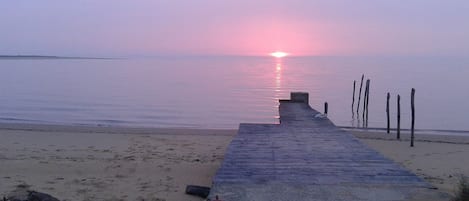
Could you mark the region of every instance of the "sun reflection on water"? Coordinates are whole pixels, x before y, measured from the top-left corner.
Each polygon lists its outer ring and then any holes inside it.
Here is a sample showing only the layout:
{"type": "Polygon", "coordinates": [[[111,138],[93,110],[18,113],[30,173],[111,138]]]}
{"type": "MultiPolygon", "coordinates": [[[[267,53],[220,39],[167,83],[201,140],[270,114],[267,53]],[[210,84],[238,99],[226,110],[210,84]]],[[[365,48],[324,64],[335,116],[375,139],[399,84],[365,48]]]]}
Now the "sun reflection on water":
{"type": "MultiPolygon", "coordinates": [[[[277,60],[276,64],[275,65],[275,86],[273,87],[274,91],[274,95],[275,107],[278,108],[279,106],[279,99],[283,98],[282,97],[282,70],[283,72],[282,64],[281,60],[277,60]]],[[[278,119],[281,118],[277,115],[273,117],[276,119],[278,119]]]]}
{"type": "MultiPolygon", "coordinates": [[[[280,87],[281,89],[281,80],[282,76],[281,78],[282,67],[281,63],[277,63],[276,66],[276,76],[275,81],[276,85],[275,88],[275,92],[279,92],[281,91],[280,87]]],[[[278,98],[280,94],[276,93],[276,98],[278,98]]]]}

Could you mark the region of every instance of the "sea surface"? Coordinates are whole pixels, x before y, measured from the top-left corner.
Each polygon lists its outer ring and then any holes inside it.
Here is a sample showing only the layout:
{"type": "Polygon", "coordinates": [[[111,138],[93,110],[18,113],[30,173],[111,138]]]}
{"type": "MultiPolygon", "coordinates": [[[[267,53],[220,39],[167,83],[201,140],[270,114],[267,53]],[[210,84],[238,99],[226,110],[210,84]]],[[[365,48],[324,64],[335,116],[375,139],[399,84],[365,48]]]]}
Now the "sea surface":
{"type": "Polygon", "coordinates": [[[391,92],[390,106],[392,127],[396,127],[396,95],[401,94],[402,128],[410,128],[410,96],[411,88],[416,88],[416,128],[431,129],[469,130],[469,59],[460,58],[424,57],[287,57],[279,59],[271,57],[223,57],[168,57],[146,58],[103,59],[0,59],[0,123],[21,123],[108,126],[206,128],[237,128],[240,123],[278,123],[278,99],[288,99],[291,91],[304,91],[310,93],[310,105],[319,111],[323,112],[324,102],[329,104],[329,118],[338,126],[363,127],[361,118],[363,102],[360,106],[359,115],[352,113],[353,80],[358,81],[355,98],[357,103],[361,75],[365,73],[365,80],[370,78],[369,118],[368,127],[386,127],[386,93],[391,92]]]}

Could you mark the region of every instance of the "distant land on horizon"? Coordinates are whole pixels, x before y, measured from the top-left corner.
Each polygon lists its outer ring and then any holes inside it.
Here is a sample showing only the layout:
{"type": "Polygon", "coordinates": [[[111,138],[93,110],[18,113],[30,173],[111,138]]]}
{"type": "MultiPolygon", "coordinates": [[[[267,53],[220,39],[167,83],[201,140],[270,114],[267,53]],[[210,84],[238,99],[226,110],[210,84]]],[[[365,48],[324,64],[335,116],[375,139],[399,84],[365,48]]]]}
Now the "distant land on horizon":
{"type": "Polygon", "coordinates": [[[117,58],[113,58],[95,57],[83,57],[65,56],[59,56],[41,55],[0,55],[0,59],[115,59],[117,58]]]}

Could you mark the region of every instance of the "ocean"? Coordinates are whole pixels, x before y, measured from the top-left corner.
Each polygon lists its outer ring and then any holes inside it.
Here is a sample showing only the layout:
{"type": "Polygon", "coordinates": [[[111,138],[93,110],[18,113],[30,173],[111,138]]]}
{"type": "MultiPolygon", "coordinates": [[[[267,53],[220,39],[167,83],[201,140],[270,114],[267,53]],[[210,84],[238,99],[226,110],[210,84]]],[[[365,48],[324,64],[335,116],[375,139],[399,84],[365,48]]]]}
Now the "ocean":
{"type": "Polygon", "coordinates": [[[415,101],[416,109],[416,129],[431,129],[469,130],[469,59],[442,57],[285,57],[280,59],[271,57],[238,57],[234,56],[202,57],[173,57],[107,59],[0,59],[0,123],[19,123],[102,126],[200,128],[237,128],[240,123],[278,123],[278,99],[289,99],[290,92],[297,91],[309,92],[311,106],[322,113],[324,102],[328,102],[329,108],[328,116],[336,125],[348,127],[362,127],[361,115],[363,106],[361,102],[359,115],[352,113],[353,80],[357,80],[356,99],[357,103],[361,75],[370,80],[369,117],[368,127],[386,128],[386,93],[390,93],[391,128],[396,128],[396,95],[401,94],[401,128],[410,128],[410,93],[412,88],[416,89],[415,101]]]}

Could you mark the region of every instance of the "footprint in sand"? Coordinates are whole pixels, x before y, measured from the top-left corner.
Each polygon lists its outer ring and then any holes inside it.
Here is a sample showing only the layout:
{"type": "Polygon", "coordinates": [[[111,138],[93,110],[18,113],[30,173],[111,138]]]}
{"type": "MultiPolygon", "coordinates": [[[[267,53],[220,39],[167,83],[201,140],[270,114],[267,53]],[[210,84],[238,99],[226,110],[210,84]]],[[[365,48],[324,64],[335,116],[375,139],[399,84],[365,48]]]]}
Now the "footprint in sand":
{"type": "Polygon", "coordinates": [[[153,157],[145,156],[143,156],[142,160],[145,162],[149,161],[153,159],[153,157]]]}
{"type": "Polygon", "coordinates": [[[131,168],[127,168],[128,173],[132,174],[136,172],[136,168],[134,167],[129,167],[131,168]]]}
{"type": "Polygon", "coordinates": [[[112,197],[108,199],[103,200],[105,201],[125,201],[125,199],[126,197],[119,198],[112,196],[114,197],[112,197]]]}
{"type": "Polygon", "coordinates": [[[149,182],[143,182],[138,185],[140,185],[139,189],[141,192],[145,191],[150,188],[151,188],[151,183],[149,182]]]}
{"type": "Polygon", "coordinates": [[[121,165],[117,164],[113,165],[107,166],[103,169],[107,171],[109,170],[118,169],[122,167],[121,165]]]}
{"type": "Polygon", "coordinates": [[[44,189],[48,191],[52,191],[56,189],[52,187],[45,187],[44,189]]]}
{"type": "Polygon", "coordinates": [[[131,161],[135,161],[136,159],[136,157],[132,155],[131,156],[127,156],[123,157],[124,160],[131,161]]]}
{"type": "Polygon", "coordinates": [[[87,194],[85,193],[90,192],[90,190],[86,188],[84,188],[76,190],[76,193],[79,194],[87,194]]]}

